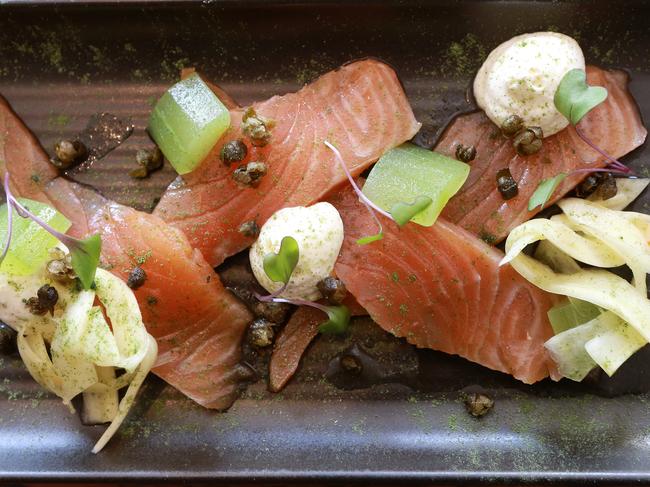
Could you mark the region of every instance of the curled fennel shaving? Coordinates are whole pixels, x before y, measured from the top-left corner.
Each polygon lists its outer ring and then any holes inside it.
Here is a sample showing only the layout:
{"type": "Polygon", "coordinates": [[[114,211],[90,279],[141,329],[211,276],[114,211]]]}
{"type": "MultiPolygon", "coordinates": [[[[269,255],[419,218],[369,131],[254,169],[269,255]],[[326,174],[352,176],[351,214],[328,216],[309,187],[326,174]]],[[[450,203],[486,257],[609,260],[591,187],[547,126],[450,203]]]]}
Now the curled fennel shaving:
{"type": "MultiPolygon", "coordinates": [[[[552,338],[545,345],[558,365],[558,369],[563,376],[580,382],[594,366],[599,366],[611,376],[633,353],[650,340],[650,304],[646,292],[646,274],[650,272],[649,217],[640,213],[617,211],[597,203],[568,197],[558,203],[563,213],[548,220],[542,219],[528,221],[513,230],[506,241],[506,254],[501,265],[509,262],[518,273],[537,286],[549,292],[585,301],[601,308],[603,312],[588,322],[563,331],[552,338]],[[602,268],[616,267],[627,263],[635,278],[632,283],[602,268]],[[541,240],[534,258],[522,253],[525,246],[541,240]],[[601,268],[581,268],[578,262],[601,268]]],[[[638,194],[646,184],[635,183],[631,191],[638,194]]],[[[630,202],[620,198],[613,208],[630,202]]]]}
{"type": "Polygon", "coordinates": [[[31,319],[18,322],[18,345],[20,354],[30,373],[37,382],[58,396],[72,409],[71,400],[80,393],[84,393],[84,419],[93,422],[112,422],[93,449],[93,453],[99,452],[115,433],[127,415],[144,380],[157,358],[157,342],[146,332],[135,296],[124,282],[107,271],[97,269],[95,280],[96,289],[77,292],[61,289],[66,305],[64,311],[53,316],[35,316],[31,319]],[[110,326],[100,307],[94,305],[96,298],[102,304],[110,322],[110,326]],[[128,387],[122,400],[118,401],[117,391],[124,387],[128,387]],[[116,378],[116,368],[125,372],[116,378]]]}

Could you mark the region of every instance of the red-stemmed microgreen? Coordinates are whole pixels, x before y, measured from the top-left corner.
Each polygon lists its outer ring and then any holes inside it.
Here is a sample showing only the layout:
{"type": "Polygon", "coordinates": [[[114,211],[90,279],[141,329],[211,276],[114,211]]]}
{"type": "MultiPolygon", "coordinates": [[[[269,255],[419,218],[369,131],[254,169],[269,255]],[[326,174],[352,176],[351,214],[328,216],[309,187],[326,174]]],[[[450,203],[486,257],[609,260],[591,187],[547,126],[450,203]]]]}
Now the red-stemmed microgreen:
{"type": "Polygon", "coordinates": [[[568,119],[579,137],[588,145],[607,160],[609,165],[605,168],[585,168],[573,170],[569,173],[561,173],[552,178],[542,180],[529,200],[528,208],[529,212],[539,206],[543,207],[550,199],[557,186],[569,175],[584,173],[601,172],[608,172],[618,175],[628,176],[633,171],[599,147],[582,131],[578,125],[585,115],[607,99],[608,93],[606,88],[599,86],[589,86],[586,81],[586,71],[579,69],[572,69],[566,73],[559,84],[554,96],[554,103],[557,110],[568,119]]]}
{"type": "Polygon", "coordinates": [[[389,213],[371,201],[362,191],[356,183],[346,164],[339,150],[332,144],[325,139],[324,143],[334,154],[335,158],[345,173],[347,178],[358,197],[360,202],[364,205],[376,223],[378,228],[377,234],[359,238],[356,243],[359,245],[365,245],[383,239],[383,227],[375,212],[395,222],[400,227],[406,224],[411,218],[427,208],[432,202],[431,198],[424,196],[418,196],[414,203],[407,203],[401,202],[394,204],[389,213]]]}
{"type": "Polygon", "coordinates": [[[625,174],[623,175],[631,174],[632,170],[616,159],[611,156],[599,147],[587,137],[581,129],[577,125],[573,128],[575,128],[576,132],[582,140],[586,143],[594,150],[604,157],[605,159],[609,161],[608,167],[613,169],[617,172],[625,174]]]}
{"type": "Polygon", "coordinates": [[[325,139],[324,144],[333,152],[338,163],[344,171],[354,191],[357,195],[359,199],[366,207],[368,211],[378,226],[378,232],[374,235],[363,237],[357,240],[357,244],[364,245],[379,240],[383,239],[383,228],[381,222],[374,212],[376,212],[392,220],[392,216],[387,212],[372,202],[361,190],[356,183],[343,159],[339,150],[333,145],[325,139]]]}
{"type": "Polygon", "coordinates": [[[330,306],[324,305],[319,303],[306,300],[298,299],[274,298],[274,302],[294,304],[300,306],[307,306],[315,308],[327,314],[328,320],[319,325],[319,332],[326,334],[340,334],[345,332],[349,324],[350,316],[350,312],[346,305],[330,306]]]}
{"type": "Polygon", "coordinates": [[[299,260],[299,247],[297,242],[292,236],[285,236],[282,240],[278,253],[269,253],[264,256],[263,267],[266,274],[273,282],[282,282],[283,286],[275,292],[265,296],[255,293],[255,297],[260,301],[267,302],[287,303],[299,306],[307,306],[315,308],[327,314],[328,320],[319,325],[319,331],[326,334],[339,334],[346,331],[350,320],[350,313],[347,307],[343,305],[335,306],[328,306],[307,300],[282,298],[281,294],[286,290],[293,272],[299,260]]]}
{"type": "Polygon", "coordinates": [[[560,173],[553,177],[542,180],[539,184],[537,188],[531,196],[528,203],[528,210],[532,211],[539,205],[541,210],[550,199],[555,190],[563,180],[567,177],[567,173],[560,173]]]}
{"type": "Polygon", "coordinates": [[[84,239],[77,239],[56,230],[26,208],[13,196],[9,185],[10,175],[6,172],[4,180],[4,189],[6,197],[8,216],[7,220],[8,224],[7,236],[0,259],[0,264],[5,259],[11,243],[13,226],[13,209],[21,218],[30,219],[36,223],[66,246],[70,252],[72,267],[81,282],[84,289],[90,289],[93,283],[101,251],[101,236],[96,234],[84,239]]]}

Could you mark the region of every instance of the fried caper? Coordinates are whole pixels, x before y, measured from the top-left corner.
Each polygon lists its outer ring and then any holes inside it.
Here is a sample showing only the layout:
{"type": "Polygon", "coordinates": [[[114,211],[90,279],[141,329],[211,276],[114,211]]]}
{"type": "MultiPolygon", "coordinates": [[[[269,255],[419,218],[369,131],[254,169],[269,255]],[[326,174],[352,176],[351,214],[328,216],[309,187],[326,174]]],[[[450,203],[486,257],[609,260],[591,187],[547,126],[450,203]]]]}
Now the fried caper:
{"type": "Polygon", "coordinates": [[[250,107],[244,112],[242,119],[241,129],[244,135],[250,139],[252,145],[259,147],[267,146],[271,138],[271,130],[275,125],[274,121],[261,116],[257,114],[254,108],[250,107]]]}
{"type": "Polygon", "coordinates": [[[127,282],[128,287],[135,290],[142,286],[146,280],[147,276],[145,271],[140,267],[136,265],[131,271],[128,277],[127,282]]]}
{"type": "Polygon", "coordinates": [[[233,140],[226,143],[222,148],[220,152],[220,158],[224,164],[229,165],[233,163],[240,162],[246,158],[248,150],[246,144],[241,140],[233,140]]]}
{"type": "Polygon", "coordinates": [[[517,196],[518,192],[518,184],[514,179],[508,167],[497,172],[496,180],[498,189],[505,200],[507,200],[517,196]]]}
{"type": "Polygon", "coordinates": [[[55,144],[54,149],[57,158],[51,160],[52,164],[61,169],[66,169],[77,163],[84,161],[88,155],[88,151],[85,145],[81,141],[77,140],[72,141],[64,139],[55,144]]]}
{"type": "Polygon", "coordinates": [[[154,147],[153,149],[139,149],[136,153],[136,161],[139,167],[129,172],[132,177],[141,179],[147,177],[152,172],[162,167],[164,162],[162,153],[158,147],[154,147]]]}
{"type": "Polygon", "coordinates": [[[259,235],[260,229],[258,225],[255,220],[251,220],[245,222],[240,225],[239,230],[240,233],[247,237],[256,237],[259,235]]]}
{"type": "Polygon", "coordinates": [[[332,304],[340,304],[344,300],[347,295],[347,290],[344,284],[341,280],[331,277],[327,277],[317,283],[317,288],[326,299],[332,304]]]}
{"type": "Polygon", "coordinates": [[[517,115],[509,115],[504,121],[501,126],[501,131],[503,135],[509,138],[515,136],[518,132],[524,128],[524,122],[522,118],[517,115]]]}
{"type": "Polygon", "coordinates": [[[53,287],[47,284],[45,284],[38,289],[36,297],[31,297],[26,301],[26,305],[32,314],[39,315],[43,315],[49,311],[53,315],[55,305],[57,304],[59,297],[57,290],[53,287]]]}
{"type": "Polygon", "coordinates": [[[261,179],[267,172],[267,166],[263,163],[254,161],[244,165],[240,165],[233,173],[233,178],[240,186],[252,186],[254,187],[258,185],[261,179]]]}
{"type": "Polygon", "coordinates": [[[474,145],[466,146],[460,144],[456,145],[456,151],[455,153],[458,160],[463,162],[468,163],[475,159],[477,154],[477,151],[474,145]]]}
{"type": "Polygon", "coordinates": [[[513,145],[518,154],[524,156],[533,154],[539,151],[542,147],[543,133],[541,127],[527,127],[516,135],[513,141],[513,145]]]}
{"type": "Polygon", "coordinates": [[[262,318],[255,319],[249,327],[248,334],[248,340],[251,345],[258,348],[264,348],[270,346],[273,342],[274,336],[273,323],[266,319],[262,318]]]}
{"type": "Polygon", "coordinates": [[[494,405],[494,400],[488,396],[484,394],[478,393],[474,393],[467,396],[466,397],[464,402],[467,410],[472,416],[477,417],[481,417],[488,413],[492,409],[494,405]]]}

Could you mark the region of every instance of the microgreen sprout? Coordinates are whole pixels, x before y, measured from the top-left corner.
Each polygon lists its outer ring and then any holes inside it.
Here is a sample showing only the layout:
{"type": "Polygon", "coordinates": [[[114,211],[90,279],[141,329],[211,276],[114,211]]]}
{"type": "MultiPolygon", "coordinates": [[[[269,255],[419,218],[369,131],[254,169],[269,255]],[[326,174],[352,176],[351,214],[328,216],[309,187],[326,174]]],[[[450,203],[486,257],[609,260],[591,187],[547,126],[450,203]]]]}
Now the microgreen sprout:
{"type": "Polygon", "coordinates": [[[414,216],[427,208],[432,202],[431,198],[424,196],[420,196],[412,203],[398,203],[392,206],[390,213],[381,208],[370,200],[362,191],[356,183],[353,177],[344,161],[340,152],[333,144],[326,140],[323,142],[334,154],[337,161],[344,171],[354,191],[357,195],[360,201],[366,208],[378,226],[378,232],[374,235],[363,237],[357,240],[357,244],[363,245],[383,239],[383,228],[381,222],[375,213],[376,212],[398,224],[400,227],[406,224],[414,216]]]}
{"type": "Polygon", "coordinates": [[[423,196],[418,196],[413,203],[409,203],[399,202],[392,206],[391,211],[392,217],[399,226],[403,226],[411,220],[414,216],[423,211],[432,204],[433,200],[429,197],[423,196]]]}
{"type": "Polygon", "coordinates": [[[368,211],[378,226],[378,231],[376,235],[364,237],[357,240],[357,244],[364,245],[379,240],[383,239],[383,228],[381,222],[374,212],[376,212],[392,220],[392,216],[387,212],[375,204],[363,193],[354,180],[338,149],[328,141],[326,139],[324,143],[334,154],[337,161],[344,171],[352,187],[359,199],[366,207],[368,211]]]}
{"type": "Polygon", "coordinates": [[[629,168],[608,154],[587,137],[585,133],[579,128],[578,124],[584,117],[588,113],[594,108],[606,100],[608,93],[606,88],[598,86],[589,86],[586,81],[586,74],[584,70],[578,69],[573,69],[566,73],[559,84],[554,97],[554,103],[558,111],[564,115],[574,127],[579,137],[594,150],[604,157],[609,162],[609,166],[620,172],[627,173],[631,172],[629,168]]]}
{"type": "Polygon", "coordinates": [[[528,206],[529,212],[540,205],[542,209],[547,201],[548,202],[556,188],[567,176],[575,174],[597,172],[608,172],[618,175],[626,176],[632,174],[632,170],[599,147],[582,131],[578,125],[585,115],[607,99],[608,93],[606,88],[598,86],[589,86],[586,81],[586,74],[584,70],[574,69],[567,72],[559,84],[554,97],[554,103],[557,110],[565,116],[574,127],[577,134],[583,141],[607,160],[609,165],[605,168],[597,168],[593,169],[587,168],[573,170],[570,174],[561,173],[552,178],[542,180],[531,197],[528,206]]]}
{"type": "Polygon", "coordinates": [[[288,303],[300,306],[309,306],[320,310],[327,314],[328,320],[322,323],[318,329],[323,333],[344,333],[349,323],[350,313],[347,307],[343,305],[337,306],[328,306],[307,300],[297,299],[288,299],[279,297],[287,288],[292,274],[299,261],[299,247],[297,242],[292,236],[285,236],[282,240],[278,253],[269,253],[265,255],[263,265],[266,274],[273,282],[283,282],[282,287],[269,295],[263,296],[255,292],[255,296],[259,301],[266,302],[288,303]]]}
{"type": "Polygon", "coordinates": [[[274,282],[281,282],[287,285],[299,259],[299,249],[297,241],[293,237],[285,236],[281,242],[280,248],[278,253],[269,253],[264,256],[263,265],[264,270],[268,277],[274,282]]]}
{"type": "Polygon", "coordinates": [[[535,191],[529,199],[528,210],[531,211],[539,206],[543,209],[545,204],[548,202],[558,185],[567,177],[567,173],[560,173],[553,177],[542,180],[535,191]]]}
{"type": "Polygon", "coordinates": [[[82,240],[77,239],[57,231],[37,216],[32,213],[13,196],[9,186],[10,176],[7,172],[4,179],[4,189],[6,197],[8,216],[7,220],[8,224],[7,236],[0,259],[0,264],[5,259],[11,243],[13,224],[13,208],[20,217],[32,220],[56,238],[67,247],[70,252],[72,266],[84,289],[90,289],[93,283],[96,271],[99,264],[99,258],[101,250],[101,236],[96,234],[82,240]]]}

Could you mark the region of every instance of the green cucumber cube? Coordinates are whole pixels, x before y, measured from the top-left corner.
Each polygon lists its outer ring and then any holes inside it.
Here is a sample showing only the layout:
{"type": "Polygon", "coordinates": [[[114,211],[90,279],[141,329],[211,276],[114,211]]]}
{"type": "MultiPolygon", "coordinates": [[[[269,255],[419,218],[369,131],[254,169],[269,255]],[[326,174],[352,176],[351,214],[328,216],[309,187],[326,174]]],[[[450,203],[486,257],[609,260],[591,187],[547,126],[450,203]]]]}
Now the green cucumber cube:
{"type": "Polygon", "coordinates": [[[172,86],[157,102],[149,120],[148,131],[165,156],[179,174],[186,174],[195,169],[208,154],[213,147],[230,126],[230,112],[196,73],[172,86]]]}
{"type": "Polygon", "coordinates": [[[385,153],[373,167],[363,188],[363,192],[370,200],[383,209],[390,212],[393,205],[400,202],[413,203],[419,195],[432,198],[432,203],[424,210],[414,216],[410,221],[425,226],[432,226],[444,207],[452,196],[461,188],[468,176],[470,167],[466,164],[438,153],[418,147],[409,143],[405,143],[385,153]]]}

